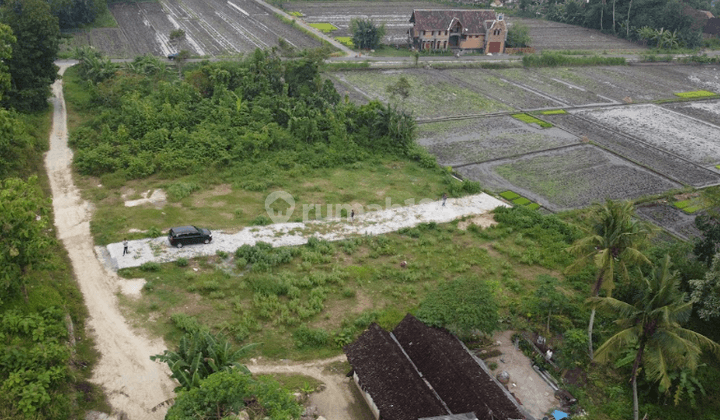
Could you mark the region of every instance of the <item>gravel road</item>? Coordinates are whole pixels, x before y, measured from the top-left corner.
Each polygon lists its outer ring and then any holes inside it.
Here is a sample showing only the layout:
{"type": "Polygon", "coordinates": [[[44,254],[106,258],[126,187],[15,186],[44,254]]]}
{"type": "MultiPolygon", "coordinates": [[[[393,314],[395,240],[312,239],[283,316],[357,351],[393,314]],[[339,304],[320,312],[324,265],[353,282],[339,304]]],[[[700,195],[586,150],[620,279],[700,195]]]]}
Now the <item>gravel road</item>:
{"type": "Polygon", "coordinates": [[[334,241],[358,235],[376,235],[391,232],[429,222],[445,223],[466,216],[478,215],[486,213],[499,206],[508,205],[486,193],[448,200],[445,208],[437,201],[404,207],[396,207],[356,215],[354,222],[337,219],[304,223],[278,223],[267,226],[247,227],[236,233],[213,232],[213,241],[209,244],[188,245],[181,248],[170,247],[166,237],[162,237],[129,241],[129,255],[123,256],[123,243],[115,243],[102,247],[96,247],[97,253],[101,255],[107,268],[114,270],[130,267],[137,267],[147,262],[169,262],[182,258],[215,255],[218,250],[231,253],[244,244],[254,245],[258,242],[266,242],[275,247],[302,245],[312,236],[325,240],[334,241]]]}

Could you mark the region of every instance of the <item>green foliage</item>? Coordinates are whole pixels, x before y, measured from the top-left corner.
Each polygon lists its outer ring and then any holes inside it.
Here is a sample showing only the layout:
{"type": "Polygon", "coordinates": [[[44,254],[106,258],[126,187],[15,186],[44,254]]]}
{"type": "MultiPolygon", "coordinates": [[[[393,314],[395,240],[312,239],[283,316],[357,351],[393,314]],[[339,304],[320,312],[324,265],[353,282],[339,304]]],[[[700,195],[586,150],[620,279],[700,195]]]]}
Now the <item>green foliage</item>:
{"type": "Polygon", "coordinates": [[[569,56],[551,52],[544,52],[540,54],[531,54],[523,56],[522,62],[524,67],[548,67],[571,66],[589,66],[612,65],[626,65],[626,59],[623,57],[605,57],[597,56],[585,57],[569,56]]]}
{"type": "Polygon", "coordinates": [[[50,95],[50,86],[55,80],[57,76],[57,66],[53,63],[59,50],[60,30],[58,23],[58,18],[52,15],[48,2],[41,0],[16,0],[3,3],[1,22],[11,27],[16,40],[12,47],[12,56],[4,61],[11,76],[12,86],[3,98],[3,105],[19,110],[36,111],[48,108],[47,99],[50,95]]]}
{"type": "Polygon", "coordinates": [[[552,115],[567,114],[567,112],[566,111],[562,109],[557,109],[559,110],[551,110],[541,111],[541,114],[544,115],[552,115]]]}
{"type": "Polygon", "coordinates": [[[393,97],[398,96],[404,100],[408,98],[410,94],[411,85],[405,76],[401,76],[396,83],[388,85],[386,88],[386,92],[390,94],[393,97]]]}
{"type": "Polygon", "coordinates": [[[519,48],[531,46],[530,45],[532,41],[529,33],[529,29],[527,26],[520,23],[514,23],[508,28],[506,43],[506,47],[513,48],[519,48]]]}
{"type": "Polygon", "coordinates": [[[713,258],[711,267],[706,273],[703,279],[690,280],[689,282],[691,289],[691,296],[692,300],[695,304],[698,316],[704,320],[711,320],[720,317],[720,254],[716,254],[713,258]]]}
{"type": "Polygon", "coordinates": [[[159,263],[151,261],[149,261],[144,263],[140,266],[140,270],[147,272],[155,272],[160,271],[161,267],[159,263]]]}
{"type": "Polygon", "coordinates": [[[221,372],[237,372],[249,374],[248,368],[238,362],[248,351],[257,346],[256,344],[247,345],[237,350],[233,349],[225,337],[218,335],[214,335],[205,329],[201,328],[187,333],[181,338],[177,351],[164,350],[163,354],[151,356],[151,360],[167,363],[172,373],[172,377],[176,379],[180,384],[176,391],[181,389],[189,390],[200,386],[201,381],[214,373],[221,372]]]}
{"type": "Polygon", "coordinates": [[[41,268],[48,265],[50,247],[54,242],[54,238],[46,231],[49,224],[49,203],[44,197],[41,191],[36,177],[32,177],[26,182],[17,178],[11,178],[0,181],[0,286],[3,292],[15,293],[23,288],[29,272],[34,269],[41,268]]]}
{"type": "Polygon", "coordinates": [[[183,39],[186,35],[184,30],[182,29],[175,29],[170,32],[169,37],[170,41],[179,40],[183,39]]]}
{"type": "Polygon", "coordinates": [[[235,250],[235,257],[244,260],[246,264],[252,264],[259,268],[252,268],[256,271],[267,271],[271,268],[284,264],[289,263],[294,256],[298,255],[299,249],[295,247],[285,247],[273,248],[270,244],[263,242],[259,242],[252,246],[245,244],[235,250]]]}
{"type": "Polygon", "coordinates": [[[170,185],[167,189],[167,194],[168,198],[172,201],[179,201],[189,196],[194,192],[200,190],[200,186],[194,183],[190,182],[178,182],[170,185]]]}
{"type": "Polygon", "coordinates": [[[352,40],[353,44],[358,48],[367,50],[374,49],[378,47],[385,33],[385,29],[384,24],[377,26],[372,20],[368,19],[353,18],[350,23],[350,31],[353,35],[352,40]]]}
{"type": "Polygon", "coordinates": [[[428,325],[446,328],[462,337],[467,337],[479,333],[490,335],[498,328],[498,309],[493,288],[490,284],[480,279],[468,277],[461,277],[452,281],[440,284],[435,293],[431,293],[420,305],[416,317],[428,325]]]}
{"type": "Polygon", "coordinates": [[[316,329],[312,329],[304,324],[293,332],[293,338],[295,342],[295,346],[298,348],[303,348],[312,347],[316,348],[325,346],[328,343],[330,336],[325,330],[320,328],[316,329]]]}
{"type": "Polygon", "coordinates": [[[698,261],[704,262],[709,268],[711,265],[714,257],[718,250],[718,244],[720,244],[720,220],[718,216],[710,215],[701,215],[695,218],[695,225],[702,233],[702,238],[696,239],[693,251],[698,261]]]}
{"type": "Polygon", "coordinates": [[[346,37],[342,36],[344,37],[335,37],[335,40],[348,47],[353,48],[354,46],[352,39],[352,37],[346,37]]]}
{"type": "Polygon", "coordinates": [[[58,308],[52,307],[40,312],[25,314],[12,310],[6,311],[0,314],[0,337],[4,338],[0,350],[3,361],[0,365],[0,406],[20,414],[25,418],[45,417],[52,412],[58,413],[67,408],[68,402],[60,391],[70,376],[67,364],[70,356],[69,350],[65,344],[67,333],[64,323],[64,312],[58,308]]]}
{"type": "Polygon", "coordinates": [[[519,198],[512,200],[513,204],[523,206],[531,203],[531,201],[524,197],[519,197],[519,198]]]}
{"type": "Polygon", "coordinates": [[[119,67],[115,64],[111,62],[109,58],[105,56],[100,52],[89,46],[77,47],[74,53],[74,58],[79,59],[78,68],[78,75],[85,80],[95,84],[99,83],[113,76],[119,67]]]}
{"type": "Polygon", "coordinates": [[[11,76],[8,68],[4,61],[12,57],[12,47],[17,41],[16,37],[13,35],[12,30],[7,24],[0,23],[0,100],[6,91],[11,88],[11,76]]]}
{"type": "Polygon", "coordinates": [[[225,371],[212,374],[198,383],[197,387],[180,392],[176,399],[175,404],[169,409],[165,419],[170,420],[205,420],[234,417],[240,412],[247,411],[250,419],[298,419],[303,410],[290,391],[283,388],[274,380],[267,377],[253,378],[248,374],[240,374],[230,371],[225,371]]]}
{"type": "Polygon", "coordinates": [[[30,163],[29,158],[40,151],[38,146],[29,132],[29,128],[23,119],[23,116],[12,110],[0,109],[0,178],[12,175],[16,175],[27,170],[30,163]]]}
{"type": "MultiPolygon", "coordinates": [[[[169,178],[216,169],[235,174],[249,174],[238,187],[254,191],[263,191],[272,185],[274,174],[294,169],[335,167],[380,156],[407,156],[416,154],[413,142],[415,123],[413,116],[394,106],[374,102],[360,106],[341,100],[331,81],[321,81],[317,60],[309,58],[283,61],[272,53],[259,51],[238,62],[222,62],[201,64],[188,71],[181,82],[171,82],[164,64],[151,57],[141,57],[95,87],[89,86],[93,99],[86,105],[97,111],[71,136],[71,143],[76,149],[74,164],[82,174],[100,176],[111,173],[127,180],[159,174],[169,178]]],[[[167,189],[171,199],[181,199],[196,187],[189,185],[172,185],[167,189]]]]}

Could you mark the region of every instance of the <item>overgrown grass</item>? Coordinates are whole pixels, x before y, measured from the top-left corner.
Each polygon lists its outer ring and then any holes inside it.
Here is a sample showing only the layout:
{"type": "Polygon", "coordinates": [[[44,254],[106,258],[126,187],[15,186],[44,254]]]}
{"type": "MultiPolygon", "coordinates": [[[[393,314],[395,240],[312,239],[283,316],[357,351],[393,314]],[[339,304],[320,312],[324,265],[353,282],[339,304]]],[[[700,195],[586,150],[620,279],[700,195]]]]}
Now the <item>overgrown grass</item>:
{"type": "Polygon", "coordinates": [[[350,48],[354,48],[354,44],[352,40],[352,37],[347,36],[344,36],[340,37],[335,37],[334,39],[344,45],[350,48]]]}
{"type": "Polygon", "coordinates": [[[524,67],[548,67],[571,66],[588,66],[611,65],[626,65],[626,59],[622,57],[580,56],[571,56],[560,54],[553,52],[544,52],[540,54],[532,54],[523,56],[522,62],[524,67]]]}

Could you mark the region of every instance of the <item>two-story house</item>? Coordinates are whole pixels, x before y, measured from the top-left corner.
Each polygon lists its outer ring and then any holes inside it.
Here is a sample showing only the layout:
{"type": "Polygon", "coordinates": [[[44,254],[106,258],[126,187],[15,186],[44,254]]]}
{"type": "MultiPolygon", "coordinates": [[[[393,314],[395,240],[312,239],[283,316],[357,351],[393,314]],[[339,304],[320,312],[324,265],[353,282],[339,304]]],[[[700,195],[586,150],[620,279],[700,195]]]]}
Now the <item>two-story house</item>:
{"type": "Polygon", "coordinates": [[[445,50],[450,49],[482,51],[488,53],[500,53],[504,51],[507,34],[507,26],[502,14],[497,15],[493,10],[422,10],[415,9],[412,14],[410,21],[414,26],[408,30],[408,40],[411,46],[419,50],[445,50]]]}

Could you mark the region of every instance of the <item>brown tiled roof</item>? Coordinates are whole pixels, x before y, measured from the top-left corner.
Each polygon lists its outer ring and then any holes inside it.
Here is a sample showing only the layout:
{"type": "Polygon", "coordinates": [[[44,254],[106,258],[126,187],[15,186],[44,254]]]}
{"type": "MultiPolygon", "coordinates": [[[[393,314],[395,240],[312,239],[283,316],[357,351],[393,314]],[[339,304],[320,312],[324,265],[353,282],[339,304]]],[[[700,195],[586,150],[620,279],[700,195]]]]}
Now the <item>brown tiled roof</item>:
{"type": "Polygon", "coordinates": [[[454,18],[459,20],[463,28],[468,30],[463,33],[472,34],[485,34],[485,21],[492,21],[496,19],[496,13],[492,10],[455,10],[451,9],[431,10],[415,9],[409,21],[414,24],[415,29],[421,31],[426,30],[430,31],[437,30],[448,30],[454,18]]]}
{"type": "Polygon", "coordinates": [[[447,411],[404,354],[401,348],[388,332],[373,323],[355,342],[344,347],[348,360],[360,379],[360,386],[371,395],[384,420],[416,420],[422,417],[440,416],[448,413],[447,411]]]}
{"type": "Polygon", "coordinates": [[[712,19],[708,19],[704,27],[703,32],[703,33],[716,35],[720,35],[720,18],[710,18],[712,19]]]}
{"type": "Polygon", "coordinates": [[[525,417],[510,398],[498,385],[488,373],[482,369],[478,363],[457,338],[447,331],[428,327],[409,313],[393,331],[395,337],[418,369],[448,407],[452,413],[461,413],[474,412],[479,420],[508,419],[521,419],[525,417]]]}

